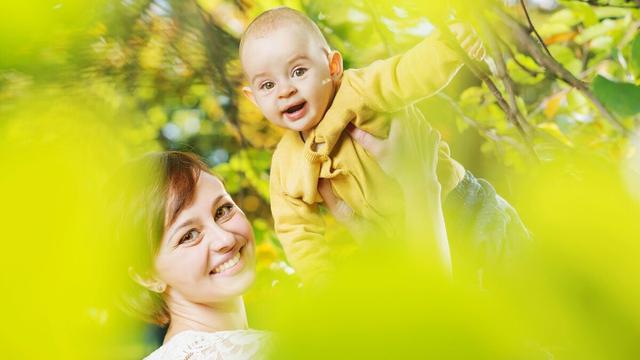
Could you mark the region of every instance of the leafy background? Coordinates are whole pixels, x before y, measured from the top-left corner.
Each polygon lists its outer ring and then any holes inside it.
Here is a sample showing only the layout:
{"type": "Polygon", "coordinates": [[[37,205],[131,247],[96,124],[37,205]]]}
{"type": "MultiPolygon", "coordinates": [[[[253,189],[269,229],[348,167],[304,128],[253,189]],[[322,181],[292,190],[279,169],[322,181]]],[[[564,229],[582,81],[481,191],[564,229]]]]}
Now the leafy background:
{"type": "MultiPolygon", "coordinates": [[[[25,186],[12,164],[30,161],[56,175],[62,167],[42,165],[52,156],[46,136],[84,131],[76,140],[62,143],[70,149],[109,163],[151,150],[170,149],[192,151],[200,155],[225,181],[227,188],[252,221],[257,239],[260,281],[247,299],[251,316],[260,324],[259,306],[279,286],[295,286],[296,280],[273,233],[268,201],[268,178],[271,154],[280,134],[241,93],[244,80],[237,53],[240,34],[251,19],[268,8],[285,5],[304,11],[320,26],[332,46],[343,53],[346,67],[358,67],[403,51],[453,18],[472,24],[485,44],[488,55],[484,63],[465,59],[466,67],[443,92],[418,104],[451,146],[454,157],[478,176],[486,178],[517,208],[533,229],[549,225],[540,220],[540,203],[550,204],[557,178],[546,179],[547,183],[532,183],[532,170],[549,165],[560,175],[579,180],[587,172],[579,159],[594,159],[627,175],[622,198],[631,202],[637,192],[637,148],[633,139],[640,120],[640,4],[636,1],[454,1],[433,4],[417,1],[372,1],[135,0],[83,2],[75,1],[8,2],[0,12],[0,113],[3,119],[0,128],[8,146],[2,154],[7,171],[15,175],[13,186],[25,186]],[[533,206],[531,196],[535,193],[547,199],[533,206]]],[[[143,338],[126,353],[135,357],[154,343],[143,338]]],[[[597,220],[612,224],[614,219],[606,216],[597,220]]],[[[580,198],[593,195],[589,187],[580,198]]],[[[89,166],[82,173],[100,170],[89,166]]]]}

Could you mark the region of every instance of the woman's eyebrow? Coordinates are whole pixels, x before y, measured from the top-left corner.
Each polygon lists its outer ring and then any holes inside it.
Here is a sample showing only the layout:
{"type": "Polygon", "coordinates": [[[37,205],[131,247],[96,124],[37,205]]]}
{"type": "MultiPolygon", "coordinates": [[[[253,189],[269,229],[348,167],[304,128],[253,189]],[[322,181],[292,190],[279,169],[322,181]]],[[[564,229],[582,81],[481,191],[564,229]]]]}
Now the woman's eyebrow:
{"type": "Polygon", "coordinates": [[[184,227],[192,224],[195,222],[193,218],[188,218],[190,219],[187,219],[175,227],[175,228],[171,233],[171,235],[166,239],[168,240],[172,239],[174,237],[178,230],[179,230],[184,227]]]}
{"type": "MultiPolygon", "coordinates": [[[[168,238],[168,240],[173,238],[178,230],[179,230],[184,227],[192,224],[196,222],[194,218],[190,218],[186,219],[178,225],[177,225],[168,238]]],[[[216,196],[212,202],[210,207],[213,208],[224,198],[226,197],[230,197],[228,193],[225,192],[216,196]]]]}
{"type": "Polygon", "coordinates": [[[210,207],[213,209],[224,199],[226,198],[230,198],[230,196],[228,193],[224,192],[216,197],[213,202],[212,202],[210,207]]]}

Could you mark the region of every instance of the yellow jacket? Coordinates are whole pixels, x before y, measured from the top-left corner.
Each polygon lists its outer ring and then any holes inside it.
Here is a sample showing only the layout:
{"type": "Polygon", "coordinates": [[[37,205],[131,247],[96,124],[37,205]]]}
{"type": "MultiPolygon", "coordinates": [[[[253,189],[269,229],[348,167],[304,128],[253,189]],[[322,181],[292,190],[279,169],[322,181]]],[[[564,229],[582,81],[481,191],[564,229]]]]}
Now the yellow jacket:
{"type": "MultiPolygon", "coordinates": [[[[325,224],[317,206],[323,201],[317,190],[319,178],[329,179],[334,193],[348,204],[357,216],[375,224],[380,235],[390,239],[400,235],[403,230],[396,228],[404,223],[399,200],[403,198],[399,185],[380,168],[377,161],[373,158],[343,130],[349,122],[378,137],[387,138],[390,130],[389,114],[403,109],[409,104],[435,93],[447,85],[462,65],[461,59],[434,33],[405,53],[382,61],[377,61],[364,68],[345,71],[341,84],[326,115],[304,142],[298,132],[286,131],[273,154],[270,181],[271,208],[274,219],[276,233],[284,248],[287,258],[303,280],[310,280],[332,268],[332,250],[325,238],[325,224]]],[[[447,143],[441,142],[437,171],[444,195],[452,190],[464,176],[464,168],[451,158],[447,143]]]]}

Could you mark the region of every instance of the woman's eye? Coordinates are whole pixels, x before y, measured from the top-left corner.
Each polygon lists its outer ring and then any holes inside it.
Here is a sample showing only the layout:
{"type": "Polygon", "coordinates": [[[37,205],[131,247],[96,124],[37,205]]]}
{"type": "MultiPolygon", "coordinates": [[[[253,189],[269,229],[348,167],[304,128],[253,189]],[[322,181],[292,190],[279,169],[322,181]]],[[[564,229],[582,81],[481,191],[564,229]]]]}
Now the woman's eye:
{"type": "Polygon", "coordinates": [[[307,70],[306,68],[297,68],[293,71],[293,74],[295,77],[299,77],[305,74],[307,70]]]}
{"type": "Polygon", "coordinates": [[[224,217],[230,214],[234,208],[234,204],[229,203],[222,206],[217,209],[216,210],[216,214],[215,212],[214,218],[216,221],[223,217],[224,217]]]}
{"type": "Polygon", "coordinates": [[[272,89],[275,85],[273,82],[269,81],[264,83],[259,87],[262,89],[268,90],[272,89]]]}
{"type": "Polygon", "coordinates": [[[179,242],[179,244],[186,243],[184,242],[189,242],[194,240],[198,237],[200,233],[199,231],[195,229],[191,229],[184,235],[182,237],[179,242]]]}

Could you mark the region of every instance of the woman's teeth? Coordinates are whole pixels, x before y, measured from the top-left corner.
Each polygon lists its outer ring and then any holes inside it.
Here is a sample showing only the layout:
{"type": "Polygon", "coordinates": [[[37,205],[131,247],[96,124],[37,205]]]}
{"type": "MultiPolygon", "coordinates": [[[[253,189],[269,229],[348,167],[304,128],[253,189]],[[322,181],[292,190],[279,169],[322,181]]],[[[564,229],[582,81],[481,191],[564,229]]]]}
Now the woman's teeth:
{"type": "Polygon", "coordinates": [[[239,262],[240,258],[240,252],[237,252],[234,256],[234,257],[214,269],[214,273],[219,273],[224,271],[234,266],[239,262]]]}

